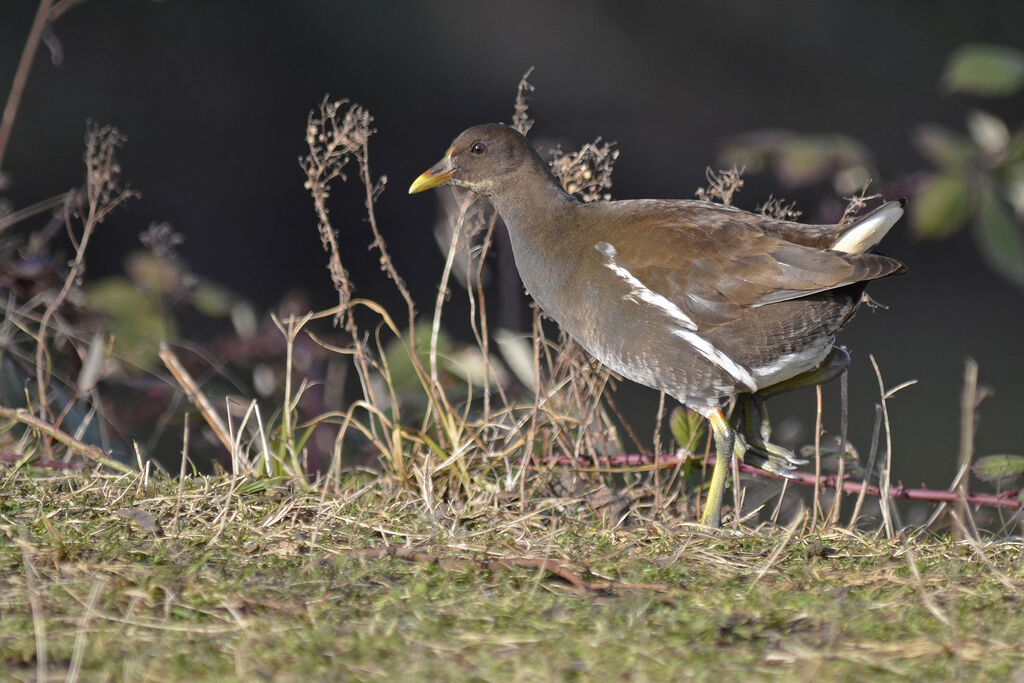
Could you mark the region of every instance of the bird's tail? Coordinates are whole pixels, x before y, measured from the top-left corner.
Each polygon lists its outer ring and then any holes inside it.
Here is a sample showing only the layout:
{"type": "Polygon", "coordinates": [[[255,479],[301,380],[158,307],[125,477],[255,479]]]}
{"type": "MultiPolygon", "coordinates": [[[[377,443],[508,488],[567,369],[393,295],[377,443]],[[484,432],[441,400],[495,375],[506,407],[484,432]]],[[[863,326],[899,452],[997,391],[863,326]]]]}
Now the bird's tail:
{"type": "Polygon", "coordinates": [[[833,250],[850,254],[864,253],[880,242],[889,231],[902,216],[904,212],[905,199],[899,199],[885,204],[866,216],[858,220],[842,233],[832,246],[833,250]]]}

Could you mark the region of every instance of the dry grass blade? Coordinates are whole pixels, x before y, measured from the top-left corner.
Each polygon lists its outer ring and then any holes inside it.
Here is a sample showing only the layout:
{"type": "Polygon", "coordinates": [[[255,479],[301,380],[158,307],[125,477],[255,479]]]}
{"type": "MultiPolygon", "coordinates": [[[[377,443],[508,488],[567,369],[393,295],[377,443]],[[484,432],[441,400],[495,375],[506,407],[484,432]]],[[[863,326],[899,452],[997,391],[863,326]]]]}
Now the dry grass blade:
{"type": "Polygon", "coordinates": [[[874,369],[879,388],[882,420],[885,427],[886,441],[886,449],[880,478],[881,502],[881,510],[885,529],[888,538],[893,538],[895,534],[892,516],[893,506],[891,491],[892,445],[891,430],[888,412],[887,401],[890,397],[902,389],[915,384],[917,380],[909,380],[890,389],[886,390],[881,373],[874,355],[870,355],[869,358],[874,369]]]}
{"type": "Polygon", "coordinates": [[[234,453],[232,440],[227,426],[198,385],[170,347],[165,343],[161,343],[159,355],[165,366],[185,392],[189,400],[196,408],[213,431],[217,438],[229,453],[234,453]]]}
{"type": "Polygon", "coordinates": [[[18,527],[18,543],[20,547],[29,604],[30,604],[35,641],[36,671],[37,681],[44,681],[48,680],[47,669],[48,658],[47,653],[47,642],[46,617],[43,609],[39,586],[40,577],[31,557],[32,547],[27,530],[22,526],[18,527]]]}
{"type": "Polygon", "coordinates": [[[89,627],[100,597],[106,585],[106,581],[102,579],[96,579],[91,587],[83,613],[77,627],[71,660],[68,668],[67,679],[68,683],[73,683],[79,679],[82,667],[82,661],[88,639],[89,627]]]}
{"type": "Polygon", "coordinates": [[[805,524],[808,514],[805,510],[802,514],[796,515],[787,527],[781,540],[771,554],[757,571],[751,584],[751,590],[777,562],[782,553],[793,538],[799,528],[805,524]]]}
{"type": "MultiPolygon", "coordinates": [[[[974,455],[975,426],[978,407],[987,395],[986,390],[978,388],[978,365],[973,359],[969,358],[965,360],[963,387],[961,401],[961,432],[958,463],[960,470],[966,473],[970,471],[974,455]]],[[[978,531],[967,504],[970,476],[961,476],[956,487],[959,498],[956,504],[957,515],[972,535],[977,539],[978,531]]]]}

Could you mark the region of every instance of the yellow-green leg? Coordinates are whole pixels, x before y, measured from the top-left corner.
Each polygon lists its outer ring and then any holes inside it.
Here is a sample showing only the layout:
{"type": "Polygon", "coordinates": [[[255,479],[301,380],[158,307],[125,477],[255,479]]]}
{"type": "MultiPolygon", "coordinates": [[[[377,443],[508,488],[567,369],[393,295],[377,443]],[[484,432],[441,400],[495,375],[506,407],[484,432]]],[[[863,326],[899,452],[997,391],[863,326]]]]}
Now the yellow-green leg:
{"type": "Polygon", "coordinates": [[[721,512],[727,478],[729,473],[735,438],[735,434],[725,418],[720,408],[715,408],[706,416],[711,426],[716,446],[716,460],[713,470],[707,497],[701,517],[701,524],[716,528],[721,527],[721,512]]]}
{"type": "Polygon", "coordinates": [[[770,472],[785,476],[798,465],[807,463],[787,450],[769,442],[770,430],[764,408],[764,399],[774,395],[799,388],[818,385],[830,381],[845,372],[851,362],[848,353],[841,347],[835,347],[818,368],[761,390],[756,394],[741,394],[738,398],[737,410],[734,416],[740,437],[727,420],[719,407],[704,415],[710,423],[716,446],[716,460],[701,520],[702,524],[716,528],[721,526],[721,511],[726,483],[731,467],[731,458],[735,455],[770,472]]]}

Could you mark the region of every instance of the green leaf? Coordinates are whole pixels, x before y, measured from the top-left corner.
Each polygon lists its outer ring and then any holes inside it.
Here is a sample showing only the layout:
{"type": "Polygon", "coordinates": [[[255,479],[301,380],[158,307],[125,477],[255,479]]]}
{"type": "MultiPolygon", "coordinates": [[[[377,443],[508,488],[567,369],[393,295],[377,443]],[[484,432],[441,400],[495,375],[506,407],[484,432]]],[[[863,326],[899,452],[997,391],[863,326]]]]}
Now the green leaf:
{"type": "Polygon", "coordinates": [[[1005,202],[990,188],[983,193],[979,212],[975,219],[975,234],[981,253],[992,269],[1002,276],[1020,287],[1024,286],[1024,231],[1005,202]]]}
{"type": "Polygon", "coordinates": [[[776,168],[780,181],[791,187],[797,187],[812,184],[833,176],[839,171],[853,167],[867,167],[869,155],[863,146],[856,140],[847,136],[836,134],[813,135],[799,134],[793,136],[789,142],[780,146],[776,168]]]}
{"type": "Polygon", "coordinates": [[[1008,46],[978,43],[964,45],[955,50],[948,60],[942,79],[944,85],[949,91],[984,96],[1004,96],[1014,94],[1024,86],[1024,52],[1008,46]]]}
{"type": "Polygon", "coordinates": [[[966,125],[972,139],[986,154],[994,156],[1005,155],[1010,139],[1010,132],[1005,122],[998,117],[980,110],[974,110],[967,116],[966,125]]]}
{"type": "Polygon", "coordinates": [[[691,452],[700,444],[705,432],[705,419],[697,413],[678,407],[671,412],[669,423],[672,433],[678,445],[682,448],[691,452]]]}
{"type": "Polygon", "coordinates": [[[765,129],[738,136],[727,141],[721,156],[724,164],[741,167],[750,172],[757,172],[770,162],[778,179],[788,187],[798,187],[816,183],[851,170],[863,174],[868,166],[870,156],[866,148],[854,138],[839,134],[807,134],[775,129],[765,129]]]}
{"type": "Polygon", "coordinates": [[[1024,474],[1024,456],[1016,455],[1001,454],[985,456],[977,459],[972,468],[973,473],[981,480],[992,483],[1005,480],[1010,480],[1024,474]]]}
{"type": "Polygon", "coordinates": [[[943,170],[958,170],[970,163],[978,154],[978,148],[965,137],[938,125],[922,124],[913,131],[913,142],[920,153],[933,164],[943,170]]]}
{"type": "Polygon", "coordinates": [[[181,287],[182,279],[182,271],[180,265],[171,260],[158,257],[149,252],[137,251],[128,255],[125,261],[125,269],[129,278],[137,288],[144,292],[151,292],[158,296],[166,296],[171,294],[181,287]]]}
{"type": "Polygon", "coordinates": [[[956,233],[966,224],[971,212],[971,202],[968,189],[963,181],[958,178],[947,175],[935,175],[925,182],[911,203],[911,227],[918,238],[944,239],[956,233]]]}
{"type": "Polygon", "coordinates": [[[127,279],[122,277],[110,277],[98,281],[87,287],[86,292],[87,303],[92,309],[105,315],[105,329],[114,335],[114,353],[116,357],[126,359],[131,366],[145,367],[156,360],[160,341],[174,338],[176,334],[173,322],[163,311],[155,296],[148,296],[127,279]]]}
{"type": "Polygon", "coordinates": [[[235,296],[230,290],[209,282],[203,282],[196,286],[192,293],[192,302],[198,312],[209,317],[221,317],[229,315],[235,302],[235,296]]]}

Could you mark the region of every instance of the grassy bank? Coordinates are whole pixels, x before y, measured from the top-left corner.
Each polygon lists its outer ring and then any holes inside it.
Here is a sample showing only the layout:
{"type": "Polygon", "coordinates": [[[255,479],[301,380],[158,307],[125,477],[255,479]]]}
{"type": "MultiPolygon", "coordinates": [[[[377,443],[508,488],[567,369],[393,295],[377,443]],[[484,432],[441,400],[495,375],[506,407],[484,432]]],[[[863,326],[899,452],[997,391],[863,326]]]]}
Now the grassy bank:
{"type": "Polygon", "coordinates": [[[1024,575],[1020,542],[957,542],[947,538],[885,539],[837,530],[820,533],[799,525],[717,533],[666,519],[638,520],[629,528],[611,528],[575,499],[535,499],[527,505],[425,508],[364,475],[348,475],[337,497],[235,478],[150,479],[8,473],[0,489],[0,560],[6,576],[0,584],[0,665],[11,680],[76,677],[86,680],[282,679],[427,677],[458,680],[631,679],[738,676],[855,679],[887,677],[1005,679],[1024,668],[1024,575]]]}

